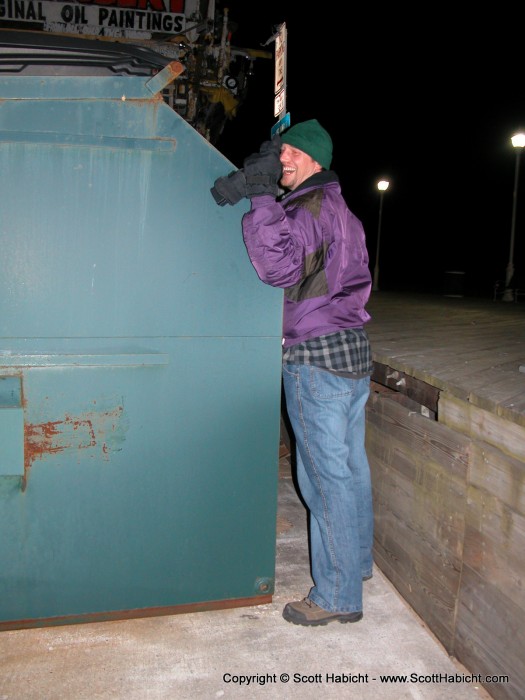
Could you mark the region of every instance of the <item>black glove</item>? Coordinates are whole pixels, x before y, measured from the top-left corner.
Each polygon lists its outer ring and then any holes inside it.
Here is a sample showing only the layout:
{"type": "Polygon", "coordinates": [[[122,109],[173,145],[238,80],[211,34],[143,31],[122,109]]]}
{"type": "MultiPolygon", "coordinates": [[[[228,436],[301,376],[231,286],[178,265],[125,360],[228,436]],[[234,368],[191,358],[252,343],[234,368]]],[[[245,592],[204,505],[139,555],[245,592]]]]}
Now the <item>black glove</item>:
{"type": "Polygon", "coordinates": [[[218,178],[211,189],[211,193],[217,203],[221,206],[227,204],[234,205],[246,196],[246,181],[244,173],[241,169],[236,171],[232,171],[229,175],[218,178]]]}
{"type": "Polygon", "coordinates": [[[259,153],[255,153],[249,156],[244,160],[243,169],[246,180],[246,196],[249,198],[260,195],[270,194],[276,197],[279,191],[278,185],[282,172],[282,168],[280,160],[281,142],[280,136],[276,134],[271,141],[265,141],[261,146],[259,153]]]}

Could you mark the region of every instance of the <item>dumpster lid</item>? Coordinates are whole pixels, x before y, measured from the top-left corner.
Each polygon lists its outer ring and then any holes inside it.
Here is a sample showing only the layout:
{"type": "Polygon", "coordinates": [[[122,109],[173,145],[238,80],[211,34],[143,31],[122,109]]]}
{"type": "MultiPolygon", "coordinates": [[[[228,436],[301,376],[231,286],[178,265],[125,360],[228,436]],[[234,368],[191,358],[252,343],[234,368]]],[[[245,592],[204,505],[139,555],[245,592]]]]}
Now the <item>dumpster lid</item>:
{"type": "Polygon", "coordinates": [[[105,40],[80,38],[75,36],[66,36],[24,31],[0,30],[0,75],[130,75],[134,76],[154,75],[168,65],[171,59],[147,47],[129,43],[105,40]]]}

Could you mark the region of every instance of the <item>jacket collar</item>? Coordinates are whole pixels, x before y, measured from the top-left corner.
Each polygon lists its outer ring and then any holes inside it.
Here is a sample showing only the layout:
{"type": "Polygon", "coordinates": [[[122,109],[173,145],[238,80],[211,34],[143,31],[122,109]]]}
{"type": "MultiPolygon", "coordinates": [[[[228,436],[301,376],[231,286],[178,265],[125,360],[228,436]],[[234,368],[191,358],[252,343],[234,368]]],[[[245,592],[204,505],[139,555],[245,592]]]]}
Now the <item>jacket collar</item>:
{"type": "Polygon", "coordinates": [[[285,193],[281,199],[284,199],[291,195],[295,195],[307,188],[324,186],[331,183],[339,184],[339,179],[336,173],[330,170],[322,170],[322,171],[311,176],[302,182],[295,190],[285,193]]]}

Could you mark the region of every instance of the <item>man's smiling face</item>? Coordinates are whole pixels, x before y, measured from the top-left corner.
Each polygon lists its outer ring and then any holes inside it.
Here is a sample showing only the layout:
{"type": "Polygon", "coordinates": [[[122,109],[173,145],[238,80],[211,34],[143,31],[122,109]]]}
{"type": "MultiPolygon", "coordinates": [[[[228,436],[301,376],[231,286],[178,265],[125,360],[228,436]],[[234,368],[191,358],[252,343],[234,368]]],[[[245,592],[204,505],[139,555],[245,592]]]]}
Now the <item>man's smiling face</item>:
{"type": "Polygon", "coordinates": [[[281,149],[280,158],[283,169],[280,183],[283,188],[289,190],[294,190],[303,182],[312,175],[322,170],[322,167],[313,158],[302,151],[288,144],[283,144],[281,149]]]}

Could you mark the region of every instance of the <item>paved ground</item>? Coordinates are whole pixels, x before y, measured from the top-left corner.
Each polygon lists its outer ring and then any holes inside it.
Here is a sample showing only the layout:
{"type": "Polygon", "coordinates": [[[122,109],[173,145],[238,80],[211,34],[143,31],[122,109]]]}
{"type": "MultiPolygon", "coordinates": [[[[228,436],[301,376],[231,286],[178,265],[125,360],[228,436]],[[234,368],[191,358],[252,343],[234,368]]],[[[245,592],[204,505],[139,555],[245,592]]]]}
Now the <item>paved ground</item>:
{"type": "Polygon", "coordinates": [[[285,623],[280,613],[286,601],[303,597],[310,587],[305,513],[291,479],[288,460],[281,457],[277,533],[276,591],[271,604],[244,608],[122,621],[0,632],[0,700],[185,700],[231,698],[289,698],[306,699],[353,698],[357,700],[472,700],[490,697],[468,671],[448,656],[444,649],[378,569],[365,585],[365,608],[363,621],[353,624],[336,623],[312,629],[285,623]]]}

